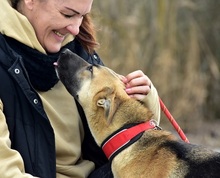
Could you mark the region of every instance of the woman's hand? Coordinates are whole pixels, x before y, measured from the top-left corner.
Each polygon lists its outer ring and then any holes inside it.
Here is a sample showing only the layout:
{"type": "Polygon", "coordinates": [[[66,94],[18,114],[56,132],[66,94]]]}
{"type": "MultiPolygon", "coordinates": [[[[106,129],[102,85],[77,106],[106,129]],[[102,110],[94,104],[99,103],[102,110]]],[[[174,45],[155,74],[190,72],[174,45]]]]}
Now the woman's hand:
{"type": "Polygon", "coordinates": [[[150,92],[151,88],[151,80],[140,70],[138,70],[128,74],[127,76],[123,77],[121,77],[122,80],[125,84],[126,88],[125,92],[126,91],[129,96],[139,100],[143,100],[146,95],[150,92]]]}

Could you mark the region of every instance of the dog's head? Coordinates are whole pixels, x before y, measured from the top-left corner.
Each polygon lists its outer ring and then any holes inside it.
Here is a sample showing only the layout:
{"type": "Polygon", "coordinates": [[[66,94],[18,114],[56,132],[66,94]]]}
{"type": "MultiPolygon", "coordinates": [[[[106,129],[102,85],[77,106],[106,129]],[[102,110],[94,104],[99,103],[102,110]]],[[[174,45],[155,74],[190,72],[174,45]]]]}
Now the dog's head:
{"type": "Polygon", "coordinates": [[[61,54],[59,58],[57,63],[56,70],[61,81],[64,85],[68,91],[82,106],[86,114],[92,115],[96,113],[101,113],[105,116],[107,123],[111,122],[115,110],[120,103],[118,99],[122,94],[124,98],[129,98],[125,91],[125,87],[123,83],[120,79],[120,75],[116,74],[115,72],[108,68],[100,65],[92,65],[88,63],[78,56],[66,48],[61,54]]]}

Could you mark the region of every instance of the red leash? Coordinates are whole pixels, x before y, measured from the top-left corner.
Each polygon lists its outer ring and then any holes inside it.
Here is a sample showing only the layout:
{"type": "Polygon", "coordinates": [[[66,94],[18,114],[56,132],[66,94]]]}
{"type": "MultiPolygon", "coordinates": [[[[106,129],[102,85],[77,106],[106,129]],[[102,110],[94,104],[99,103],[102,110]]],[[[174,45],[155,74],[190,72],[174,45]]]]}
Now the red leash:
{"type": "Polygon", "coordinates": [[[177,132],[181,138],[181,139],[187,143],[189,143],[189,141],[180,127],[173,117],[169,111],[166,107],[162,100],[159,98],[160,105],[161,109],[169,120],[177,132]]]}

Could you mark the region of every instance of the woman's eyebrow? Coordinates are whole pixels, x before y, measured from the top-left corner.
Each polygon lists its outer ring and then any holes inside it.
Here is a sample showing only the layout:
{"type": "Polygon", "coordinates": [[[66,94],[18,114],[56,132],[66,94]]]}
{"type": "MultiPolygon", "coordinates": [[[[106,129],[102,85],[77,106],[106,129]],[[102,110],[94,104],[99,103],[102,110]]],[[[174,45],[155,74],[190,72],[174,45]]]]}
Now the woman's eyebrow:
{"type": "Polygon", "coordinates": [[[81,13],[71,8],[67,7],[64,7],[67,9],[72,11],[77,14],[79,14],[81,13]]]}

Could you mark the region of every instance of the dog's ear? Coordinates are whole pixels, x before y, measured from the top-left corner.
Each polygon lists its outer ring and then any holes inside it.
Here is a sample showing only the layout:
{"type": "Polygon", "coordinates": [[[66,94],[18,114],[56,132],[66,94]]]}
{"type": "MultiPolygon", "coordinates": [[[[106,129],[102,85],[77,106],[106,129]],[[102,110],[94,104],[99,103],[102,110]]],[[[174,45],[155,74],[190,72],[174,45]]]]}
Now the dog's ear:
{"type": "Polygon", "coordinates": [[[99,99],[97,103],[97,106],[102,107],[104,108],[105,114],[106,119],[109,115],[110,110],[111,106],[109,105],[111,105],[111,101],[108,99],[101,98],[103,99],[99,99]]]}
{"type": "Polygon", "coordinates": [[[119,104],[116,99],[115,101],[112,97],[111,99],[109,98],[101,98],[103,99],[99,99],[97,102],[97,106],[105,108],[104,109],[104,111],[105,117],[109,125],[111,123],[114,115],[119,104]]]}

